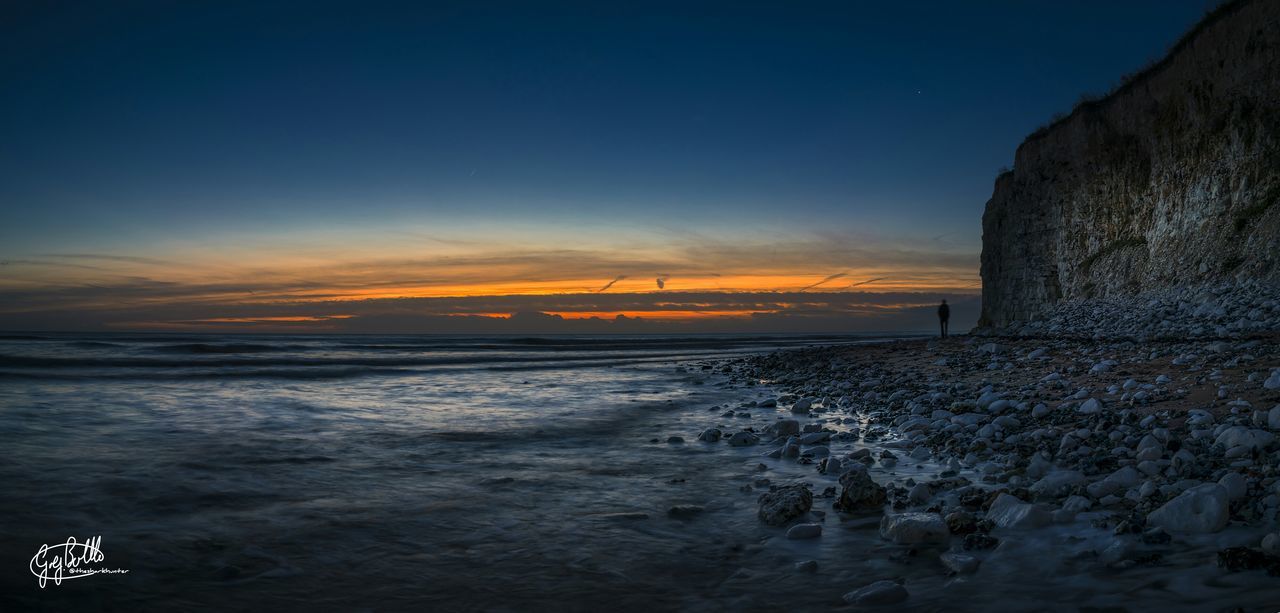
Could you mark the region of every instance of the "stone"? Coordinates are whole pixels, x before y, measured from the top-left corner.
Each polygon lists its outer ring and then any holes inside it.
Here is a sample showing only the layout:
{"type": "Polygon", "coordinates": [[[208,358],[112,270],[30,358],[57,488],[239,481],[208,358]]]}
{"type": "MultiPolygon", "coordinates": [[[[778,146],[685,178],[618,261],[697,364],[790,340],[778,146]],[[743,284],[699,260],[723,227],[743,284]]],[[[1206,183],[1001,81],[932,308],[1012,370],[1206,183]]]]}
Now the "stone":
{"type": "Polygon", "coordinates": [[[1219,479],[1218,483],[1226,489],[1229,500],[1238,500],[1244,498],[1247,492],[1247,483],[1245,477],[1239,473],[1232,471],[1225,474],[1219,479]]]}
{"type": "Polygon", "coordinates": [[[939,556],[939,561],[949,570],[957,574],[962,574],[975,572],[981,563],[976,557],[966,554],[954,552],[945,552],[939,556]]]}
{"type": "Polygon", "coordinates": [[[898,603],[908,599],[909,594],[903,586],[892,581],[882,580],[844,594],[843,599],[847,604],[858,605],[884,605],[898,603]]]}
{"type": "Polygon", "coordinates": [[[1001,493],[991,505],[985,517],[998,527],[1005,528],[1026,529],[1043,527],[1052,523],[1053,519],[1051,511],[1039,505],[1029,504],[1007,493],[1001,493]]]}
{"type": "Polygon", "coordinates": [[[718,442],[722,436],[722,432],[717,428],[710,428],[702,431],[698,436],[698,440],[705,442],[718,442]]]}
{"type": "Polygon", "coordinates": [[[815,560],[807,560],[796,563],[793,567],[796,572],[809,573],[815,573],[818,569],[818,562],[815,560]]]}
{"type": "Polygon", "coordinates": [[[1271,372],[1269,377],[1264,381],[1263,386],[1265,389],[1272,390],[1280,390],[1280,369],[1276,369],[1271,372]]]}
{"type": "Polygon", "coordinates": [[[1226,488],[1216,483],[1198,485],[1183,492],[1148,515],[1147,520],[1149,525],[1160,527],[1171,533],[1211,533],[1220,531],[1227,525],[1229,518],[1229,500],[1226,488]]]}
{"type": "Polygon", "coordinates": [[[758,436],[750,432],[741,431],[734,434],[728,439],[728,444],[731,446],[738,447],[749,446],[757,444],[759,440],[758,436]]]}
{"type": "Polygon", "coordinates": [[[818,538],[822,533],[822,528],[821,524],[815,523],[804,523],[797,524],[788,529],[786,533],[786,538],[792,540],[802,540],[818,538]]]}
{"type": "Polygon", "coordinates": [[[1263,449],[1275,439],[1275,435],[1260,429],[1251,429],[1244,426],[1232,426],[1221,432],[1215,440],[1215,444],[1219,444],[1229,449],[1240,446],[1250,449],[1263,449]]]}
{"type": "Polygon", "coordinates": [[[809,398],[802,398],[795,403],[791,408],[791,413],[796,414],[808,414],[813,406],[813,399],[809,398]]]}
{"type": "Polygon", "coordinates": [[[1102,404],[1097,398],[1089,398],[1082,403],[1077,409],[1077,412],[1088,415],[1089,414],[1096,414],[1102,410],[1102,404]]]}
{"type": "Polygon", "coordinates": [[[861,510],[878,510],[882,508],[887,499],[886,489],[872,480],[864,466],[856,466],[841,475],[839,480],[842,490],[834,506],[838,510],[846,512],[853,512],[861,510]]]}
{"type": "Polygon", "coordinates": [[[758,513],[759,519],[770,525],[783,525],[793,519],[802,516],[812,508],[812,494],[804,485],[796,484],[795,485],[781,486],[763,494],[757,500],[759,506],[758,513]]]}
{"type": "Polygon", "coordinates": [[[1056,470],[1049,473],[1030,487],[1030,492],[1042,496],[1057,497],[1067,495],[1074,486],[1085,484],[1086,478],[1081,471],[1065,470],[1056,470]]]}
{"type": "Polygon", "coordinates": [[[780,437],[795,435],[800,433],[800,425],[798,421],[794,419],[784,419],[771,424],[765,429],[765,433],[771,436],[780,437]]]}
{"type": "Polygon", "coordinates": [[[935,513],[916,513],[911,512],[894,515],[887,515],[882,518],[880,525],[880,536],[899,544],[946,543],[950,536],[949,529],[941,516],[935,513]]]}

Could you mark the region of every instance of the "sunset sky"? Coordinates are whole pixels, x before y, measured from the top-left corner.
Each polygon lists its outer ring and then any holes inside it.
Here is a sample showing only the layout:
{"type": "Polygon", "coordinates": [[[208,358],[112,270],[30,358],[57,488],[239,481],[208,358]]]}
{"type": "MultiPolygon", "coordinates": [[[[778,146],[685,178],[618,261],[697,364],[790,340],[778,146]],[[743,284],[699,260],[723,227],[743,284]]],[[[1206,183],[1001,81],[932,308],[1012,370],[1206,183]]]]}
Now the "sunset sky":
{"type": "Polygon", "coordinates": [[[0,16],[0,330],[459,332],[821,332],[932,329],[932,308],[943,296],[955,303],[955,329],[976,321],[981,212],[996,174],[1024,136],[1087,92],[1101,92],[1161,53],[1214,3],[1197,0],[1010,2],[643,2],[284,3],[280,2],[5,2],[0,16]]]}

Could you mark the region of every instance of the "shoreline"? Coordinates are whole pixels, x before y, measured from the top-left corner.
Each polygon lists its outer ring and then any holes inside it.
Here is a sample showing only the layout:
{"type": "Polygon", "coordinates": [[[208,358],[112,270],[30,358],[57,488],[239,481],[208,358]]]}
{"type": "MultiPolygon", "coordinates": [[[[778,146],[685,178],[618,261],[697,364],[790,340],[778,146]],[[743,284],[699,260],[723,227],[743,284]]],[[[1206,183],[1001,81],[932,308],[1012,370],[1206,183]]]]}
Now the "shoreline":
{"type": "MultiPolygon", "coordinates": [[[[1138,569],[1189,570],[1225,581],[1265,582],[1280,571],[1280,534],[1276,534],[1280,497],[1277,435],[1280,431],[1280,334],[1261,334],[1252,338],[1146,341],[961,336],[942,340],[900,340],[852,346],[791,349],[718,362],[714,369],[746,394],[777,391],[776,399],[743,403],[741,410],[776,411],[776,420],[763,428],[746,427],[763,470],[807,468],[813,476],[757,487],[759,519],[784,539],[822,538],[822,532],[854,522],[888,545],[928,559],[941,581],[991,578],[983,566],[1000,573],[1002,551],[1053,534],[1064,543],[1089,543],[1069,554],[1085,561],[1082,572],[1123,574],[1138,569]]],[[[916,580],[841,585],[847,604],[911,603],[916,580]]],[[[1197,605],[1267,604],[1261,593],[1239,589],[1205,596],[1197,605]]],[[[714,438],[721,443],[738,433],[725,427],[714,438]]],[[[1149,605],[1138,596],[1118,604],[1149,605]]],[[[940,588],[925,581],[923,592],[940,588]]],[[[705,442],[713,435],[693,432],[705,442]]]]}

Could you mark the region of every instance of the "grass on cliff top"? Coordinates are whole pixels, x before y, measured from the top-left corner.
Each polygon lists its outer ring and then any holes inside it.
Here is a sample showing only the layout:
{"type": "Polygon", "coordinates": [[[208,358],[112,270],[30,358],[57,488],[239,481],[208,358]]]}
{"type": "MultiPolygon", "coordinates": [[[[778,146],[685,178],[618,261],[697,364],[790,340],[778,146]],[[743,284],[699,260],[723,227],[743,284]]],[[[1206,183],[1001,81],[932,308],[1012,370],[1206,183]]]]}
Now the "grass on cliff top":
{"type": "Polygon", "coordinates": [[[1118,95],[1131,88],[1171,63],[1173,57],[1190,45],[1193,40],[1210,26],[1248,4],[1251,0],[1227,0],[1207,11],[1204,17],[1183,34],[1167,51],[1163,56],[1150,62],[1138,70],[1121,77],[1118,84],[1105,94],[1083,94],[1069,113],[1057,113],[1045,124],[1039,127],[1024,139],[1024,143],[1040,138],[1046,134],[1053,128],[1079,112],[1098,107],[1118,95]]]}

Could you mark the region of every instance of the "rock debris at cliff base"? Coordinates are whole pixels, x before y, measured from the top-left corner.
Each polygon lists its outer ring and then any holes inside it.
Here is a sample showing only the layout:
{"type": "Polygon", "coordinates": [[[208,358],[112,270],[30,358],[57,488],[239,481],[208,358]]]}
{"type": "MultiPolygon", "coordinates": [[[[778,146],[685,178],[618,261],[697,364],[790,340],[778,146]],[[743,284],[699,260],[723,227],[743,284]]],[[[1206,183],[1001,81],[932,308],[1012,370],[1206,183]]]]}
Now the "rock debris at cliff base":
{"type": "MultiPolygon", "coordinates": [[[[1153,341],[967,337],[786,351],[720,363],[713,368],[738,384],[778,391],[773,401],[746,403],[706,422],[724,435],[702,444],[723,445],[739,432],[750,433],[765,471],[778,462],[812,467],[812,480],[784,483],[744,474],[743,492],[758,496],[761,517],[784,538],[791,526],[803,525],[808,538],[823,539],[823,529],[870,516],[880,520],[865,527],[915,563],[935,562],[938,576],[982,573],[985,565],[1008,565],[1007,545],[1044,541],[1046,564],[1072,566],[1096,580],[1137,567],[1210,567],[1221,573],[1279,573],[1280,440],[1280,333],[1258,331],[1253,338],[1153,341]],[[797,486],[813,490],[812,505],[790,505],[784,519],[773,511],[779,498],[801,498],[797,486]],[[893,477],[895,467],[922,467],[910,478],[893,477]],[[746,424],[736,417],[750,412],[746,424]]],[[[838,586],[851,604],[911,602],[912,583],[886,576],[879,581],[838,586]]],[[[1249,320],[1274,322],[1277,312],[1271,304],[1263,315],[1249,320]]],[[[1234,300],[1242,294],[1209,291],[1208,295],[1234,300]]],[[[1223,605],[1234,604],[1225,591],[1223,605]]]]}
{"type": "Polygon", "coordinates": [[[977,335],[1093,339],[1100,340],[1111,339],[1176,341],[1186,339],[1237,339],[1280,332],[1280,285],[1253,281],[1151,291],[1129,296],[1100,299],[1078,299],[1061,302],[1031,321],[1014,321],[1006,325],[975,329],[977,335]]]}

